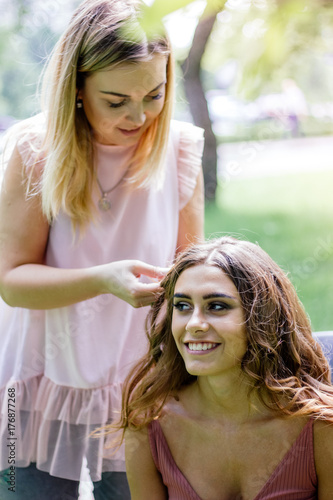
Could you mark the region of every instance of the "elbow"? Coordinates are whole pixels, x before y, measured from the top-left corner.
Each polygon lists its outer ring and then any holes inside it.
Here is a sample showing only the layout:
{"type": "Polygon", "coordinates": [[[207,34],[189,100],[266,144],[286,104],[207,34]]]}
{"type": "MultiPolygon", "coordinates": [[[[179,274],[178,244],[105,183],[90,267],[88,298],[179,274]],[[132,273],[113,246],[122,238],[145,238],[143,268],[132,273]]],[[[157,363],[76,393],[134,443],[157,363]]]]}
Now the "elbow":
{"type": "Polygon", "coordinates": [[[17,306],[14,295],[10,293],[9,293],[5,290],[4,290],[2,286],[0,286],[0,296],[3,301],[8,305],[12,307],[17,307],[17,306]]]}
{"type": "Polygon", "coordinates": [[[0,278],[0,296],[3,301],[8,305],[12,307],[17,307],[19,306],[17,302],[17,295],[10,285],[7,281],[5,276],[1,275],[0,278]]]}

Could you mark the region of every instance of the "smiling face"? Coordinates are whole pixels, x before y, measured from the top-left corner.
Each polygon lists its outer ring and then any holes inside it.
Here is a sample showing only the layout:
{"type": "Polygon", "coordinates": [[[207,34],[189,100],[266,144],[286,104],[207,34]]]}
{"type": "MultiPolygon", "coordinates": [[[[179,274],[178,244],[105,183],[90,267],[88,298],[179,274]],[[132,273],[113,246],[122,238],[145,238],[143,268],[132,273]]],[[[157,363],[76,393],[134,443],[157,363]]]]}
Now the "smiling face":
{"type": "Polygon", "coordinates": [[[190,374],[198,376],[217,376],[223,373],[240,371],[241,361],[247,349],[247,342],[243,311],[238,292],[232,281],[217,267],[207,264],[202,264],[188,268],[182,272],[176,283],[173,300],[172,332],[178,349],[185,363],[186,369],[190,374]]]}
{"type": "Polygon", "coordinates": [[[123,63],[110,69],[96,72],[87,77],[83,87],[78,93],[78,99],[82,99],[84,112],[98,142],[107,145],[131,146],[137,143],[142,135],[159,115],[163,109],[165,97],[166,71],[167,59],[165,55],[155,55],[150,60],[132,63],[123,63]]]}

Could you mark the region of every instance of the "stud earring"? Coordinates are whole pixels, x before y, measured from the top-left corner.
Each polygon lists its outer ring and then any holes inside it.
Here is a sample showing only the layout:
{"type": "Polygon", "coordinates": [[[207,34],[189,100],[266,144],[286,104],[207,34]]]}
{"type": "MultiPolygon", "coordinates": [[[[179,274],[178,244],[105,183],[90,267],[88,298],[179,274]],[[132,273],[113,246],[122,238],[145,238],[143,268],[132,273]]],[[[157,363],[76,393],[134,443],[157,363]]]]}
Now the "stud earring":
{"type": "Polygon", "coordinates": [[[79,109],[83,107],[83,104],[81,99],[79,100],[77,100],[76,105],[77,108],[79,109]]]}

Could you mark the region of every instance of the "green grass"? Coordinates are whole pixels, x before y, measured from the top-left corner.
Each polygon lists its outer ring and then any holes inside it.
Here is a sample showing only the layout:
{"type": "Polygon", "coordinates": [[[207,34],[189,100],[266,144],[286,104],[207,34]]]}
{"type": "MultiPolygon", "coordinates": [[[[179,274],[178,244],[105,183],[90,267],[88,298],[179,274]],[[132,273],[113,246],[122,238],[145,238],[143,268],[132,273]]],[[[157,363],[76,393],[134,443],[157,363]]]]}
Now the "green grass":
{"type": "Polygon", "coordinates": [[[309,316],[314,331],[333,330],[333,198],[332,194],[333,182],[333,171],[328,172],[308,173],[267,178],[234,180],[222,184],[218,189],[216,204],[208,204],[206,208],[206,237],[229,234],[258,243],[288,273],[309,316]]]}
{"type": "MultiPolygon", "coordinates": [[[[245,141],[261,141],[263,136],[268,140],[284,139],[287,137],[291,137],[291,133],[288,130],[281,126],[281,122],[270,118],[248,123],[239,122],[235,122],[229,125],[230,130],[221,136],[217,135],[218,143],[229,143],[245,141]]],[[[300,130],[305,137],[325,136],[327,135],[331,136],[333,133],[333,123],[330,121],[325,121],[313,118],[314,117],[308,117],[300,122],[300,130]]]]}

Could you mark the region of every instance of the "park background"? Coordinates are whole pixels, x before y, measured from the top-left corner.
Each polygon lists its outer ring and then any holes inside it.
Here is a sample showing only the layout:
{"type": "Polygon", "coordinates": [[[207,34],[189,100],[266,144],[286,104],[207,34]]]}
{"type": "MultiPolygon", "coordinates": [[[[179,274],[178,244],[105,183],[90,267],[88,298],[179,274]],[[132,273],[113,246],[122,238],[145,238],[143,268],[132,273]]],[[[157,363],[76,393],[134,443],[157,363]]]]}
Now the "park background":
{"type": "MultiPolygon", "coordinates": [[[[163,16],[177,59],[175,118],[192,122],[205,128],[207,143],[204,158],[206,189],[206,237],[229,234],[259,243],[289,275],[310,317],[314,331],[333,330],[333,223],[332,218],[333,210],[333,2],[321,0],[302,1],[294,0],[156,0],[147,2],[146,23],[157,23],[163,16]]],[[[13,122],[38,112],[37,82],[46,60],[79,0],[0,0],[0,127],[2,132],[13,122]]]]}

